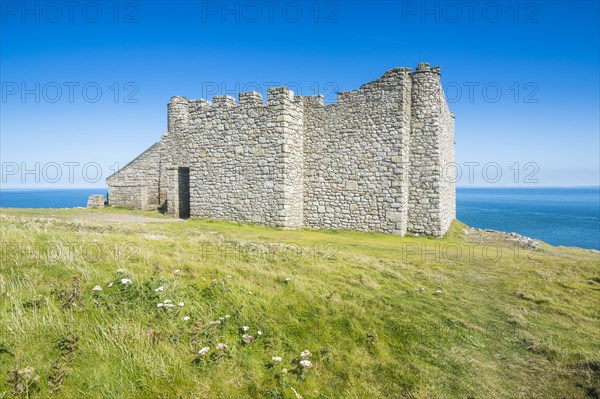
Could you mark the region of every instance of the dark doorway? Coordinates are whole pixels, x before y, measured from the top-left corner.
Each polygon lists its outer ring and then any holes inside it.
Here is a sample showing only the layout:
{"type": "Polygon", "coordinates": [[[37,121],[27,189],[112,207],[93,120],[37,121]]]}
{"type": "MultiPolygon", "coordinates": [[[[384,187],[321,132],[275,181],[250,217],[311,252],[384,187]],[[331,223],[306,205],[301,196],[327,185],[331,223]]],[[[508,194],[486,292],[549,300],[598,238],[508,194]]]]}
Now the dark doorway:
{"type": "Polygon", "coordinates": [[[185,219],[190,217],[190,190],[189,167],[180,167],[178,170],[178,191],[179,203],[178,205],[179,213],[178,217],[185,219]]]}

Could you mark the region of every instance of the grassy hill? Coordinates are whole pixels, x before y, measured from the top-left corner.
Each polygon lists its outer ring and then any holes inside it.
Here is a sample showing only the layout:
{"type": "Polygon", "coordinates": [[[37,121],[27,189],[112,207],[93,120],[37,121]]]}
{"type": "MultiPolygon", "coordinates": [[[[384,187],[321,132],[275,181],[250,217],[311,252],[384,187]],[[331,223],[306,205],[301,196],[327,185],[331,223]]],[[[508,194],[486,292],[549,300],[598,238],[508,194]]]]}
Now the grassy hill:
{"type": "Polygon", "coordinates": [[[409,237],[353,232],[289,231],[244,224],[199,220],[176,221],[154,214],[114,209],[92,210],[2,210],[0,217],[0,397],[65,398],[571,398],[598,398],[600,389],[599,315],[600,295],[599,252],[541,244],[538,251],[526,242],[500,234],[478,231],[456,222],[445,238],[409,237]],[[310,356],[300,357],[308,349],[310,356]]]}

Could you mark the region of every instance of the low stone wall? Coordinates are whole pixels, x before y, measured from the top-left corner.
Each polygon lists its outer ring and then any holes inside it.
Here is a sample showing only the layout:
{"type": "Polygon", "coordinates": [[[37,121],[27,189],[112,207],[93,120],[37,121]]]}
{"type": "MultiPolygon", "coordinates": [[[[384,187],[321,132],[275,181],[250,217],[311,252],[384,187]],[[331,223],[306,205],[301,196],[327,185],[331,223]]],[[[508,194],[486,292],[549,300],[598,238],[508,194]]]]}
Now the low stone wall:
{"type": "Polygon", "coordinates": [[[105,206],[105,199],[104,195],[93,194],[95,195],[90,195],[87,202],[87,208],[100,208],[105,206]]]}

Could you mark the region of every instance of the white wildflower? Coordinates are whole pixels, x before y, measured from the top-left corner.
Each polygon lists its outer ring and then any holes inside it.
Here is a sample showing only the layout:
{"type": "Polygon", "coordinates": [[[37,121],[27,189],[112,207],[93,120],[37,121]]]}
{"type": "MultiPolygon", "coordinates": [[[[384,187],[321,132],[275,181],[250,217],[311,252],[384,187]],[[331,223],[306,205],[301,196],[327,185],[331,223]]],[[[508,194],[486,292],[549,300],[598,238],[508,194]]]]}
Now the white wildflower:
{"type": "Polygon", "coordinates": [[[185,306],[184,305],[184,302],[180,302],[177,304],[181,307],[185,306]]]}
{"type": "Polygon", "coordinates": [[[176,269],[174,273],[176,274],[180,274],[181,272],[181,270],[177,269],[177,271],[176,269]]]}
{"type": "Polygon", "coordinates": [[[93,290],[91,291],[102,291],[102,288],[98,285],[97,285],[91,289],[93,290]]]}
{"type": "Polygon", "coordinates": [[[204,356],[210,351],[210,347],[203,347],[198,353],[203,356],[204,356]]]}
{"type": "Polygon", "coordinates": [[[263,335],[262,334],[262,331],[258,331],[257,334],[259,336],[263,335]]]}
{"type": "Polygon", "coordinates": [[[231,317],[228,313],[226,316],[225,314],[225,318],[228,319],[231,317]]]}
{"type": "Polygon", "coordinates": [[[172,300],[168,299],[167,299],[163,301],[165,302],[163,303],[167,304],[172,302],[172,300]]]}
{"type": "Polygon", "coordinates": [[[109,288],[113,286],[113,284],[111,281],[108,285],[109,288]]]}
{"type": "Polygon", "coordinates": [[[299,362],[301,366],[305,368],[309,368],[312,367],[312,362],[308,360],[303,360],[299,362]]]}
{"type": "Polygon", "coordinates": [[[230,275],[227,275],[227,278],[231,278],[229,279],[234,278],[230,275]]]}
{"type": "Polygon", "coordinates": [[[284,374],[286,374],[288,372],[287,368],[284,368],[280,371],[284,374]]]}
{"type": "Polygon", "coordinates": [[[227,345],[223,343],[219,343],[216,348],[218,349],[216,350],[223,351],[228,349],[228,346],[227,345]]]}
{"type": "Polygon", "coordinates": [[[436,289],[435,294],[440,294],[443,292],[441,290],[437,290],[436,289]]]}
{"type": "Polygon", "coordinates": [[[246,332],[249,330],[249,326],[243,326],[242,329],[245,333],[246,332]]]}
{"type": "Polygon", "coordinates": [[[131,284],[132,282],[132,280],[127,278],[124,278],[120,280],[121,284],[125,285],[127,284],[131,284]]]}
{"type": "Polygon", "coordinates": [[[276,362],[280,362],[282,361],[282,357],[278,356],[274,356],[273,358],[272,356],[272,361],[276,362]]]}
{"type": "Polygon", "coordinates": [[[250,344],[252,342],[253,338],[253,336],[246,334],[245,333],[242,337],[242,340],[243,344],[250,344]]]}
{"type": "Polygon", "coordinates": [[[158,287],[156,290],[155,288],[155,292],[161,292],[165,289],[163,288],[165,287],[162,286],[158,287]]]}
{"type": "Polygon", "coordinates": [[[189,321],[190,319],[190,317],[188,316],[186,316],[184,317],[183,318],[184,321],[189,321]]]}
{"type": "Polygon", "coordinates": [[[305,350],[301,352],[300,357],[305,358],[310,358],[312,354],[307,350],[305,350]]]}
{"type": "Polygon", "coordinates": [[[159,303],[158,302],[157,307],[159,307],[159,308],[164,306],[164,304],[163,303],[159,303]]]}

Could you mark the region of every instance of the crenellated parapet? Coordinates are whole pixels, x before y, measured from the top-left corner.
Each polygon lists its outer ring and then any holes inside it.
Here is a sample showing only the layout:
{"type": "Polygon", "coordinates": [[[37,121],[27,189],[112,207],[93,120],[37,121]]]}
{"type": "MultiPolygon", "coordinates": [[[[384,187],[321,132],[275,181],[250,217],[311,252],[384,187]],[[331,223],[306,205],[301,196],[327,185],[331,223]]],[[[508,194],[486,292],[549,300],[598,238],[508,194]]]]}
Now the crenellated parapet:
{"type": "Polygon", "coordinates": [[[238,93],[239,102],[239,106],[244,107],[256,107],[263,106],[262,94],[258,92],[252,91],[250,92],[238,93]]]}
{"type": "Polygon", "coordinates": [[[304,99],[307,98],[307,103],[315,102],[324,105],[323,96],[313,96],[309,97],[295,96],[293,91],[285,87],[277,87],[268,89],[268,95],[265,103],[263,100],[262,94],[254,91],[238,93],[238,102],[232,97],[227,95],[213,96],[212,102],[202,98],[194,100],[181,96],[176,96],[172,97],[168,105],[168,132],[180,132],[185,131],[193,120],[206,116],[220,110],[235,112],[239,110],[244,110],[256,108],[273,108],[273,112],[278,112],[274,109],[279,109],[283,106],[293,106],[299,104],[304,104],[304,99]]]}

